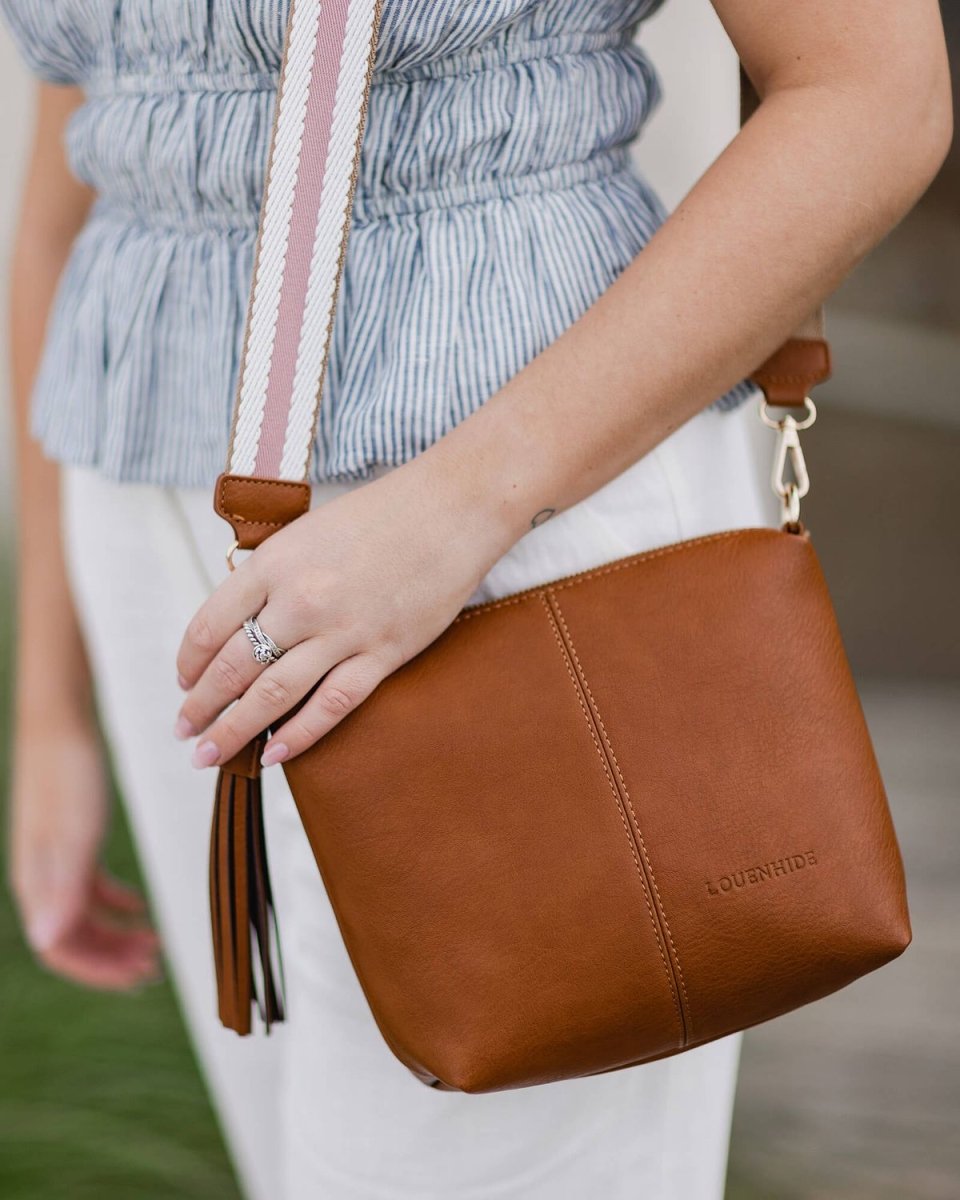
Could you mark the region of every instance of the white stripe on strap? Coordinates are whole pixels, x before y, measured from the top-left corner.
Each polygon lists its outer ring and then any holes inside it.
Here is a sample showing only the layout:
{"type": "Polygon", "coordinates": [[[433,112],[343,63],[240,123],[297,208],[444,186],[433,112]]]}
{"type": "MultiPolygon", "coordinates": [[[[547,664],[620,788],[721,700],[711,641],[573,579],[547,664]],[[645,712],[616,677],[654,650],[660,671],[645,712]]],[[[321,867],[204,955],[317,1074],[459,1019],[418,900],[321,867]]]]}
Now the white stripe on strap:
{"type": "Polygon", "coordinates": [[[379,0],[294,0],[289,20],[246,332],[227,473],[288,480],[302,480],[308,470],[350,220],[379,21],[379,0]]]}

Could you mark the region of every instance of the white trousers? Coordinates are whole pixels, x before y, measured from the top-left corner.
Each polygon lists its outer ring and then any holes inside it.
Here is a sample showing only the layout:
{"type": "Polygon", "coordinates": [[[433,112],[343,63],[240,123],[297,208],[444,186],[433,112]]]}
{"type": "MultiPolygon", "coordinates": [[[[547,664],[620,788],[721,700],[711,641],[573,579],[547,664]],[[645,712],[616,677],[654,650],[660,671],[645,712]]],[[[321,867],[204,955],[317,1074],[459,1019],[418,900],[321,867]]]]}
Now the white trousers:
{"type": "MultiPolygon", "coordinates": [[[[103,720],[168,958],[190,1032],[245,1193],[252,1200],[712,1200],[722,1197],[740,1038],[733,1037],[664,1061],[599,1077],[492,1095],[470,1096],[428,1090],[394,1060],[378,1034],[348,961],[282,772],[269,769],[264,780],[268,846],[281,932],[289,1017],[270,1037],[238,1038],[217,1025],[208,920],[207,848],[214,773],[194,771],[171,731],[181,697],[176,681],[175,654],[186,623],[225,571],[223,556],[230,532],[213,512],[208,492],[107,482],[86,467],[65,469],[64,516],[71,579],[93,662],[103,720]]],[[[769,523],[751,404],[729,415],[704,411],[629,470],[591,497],[526,535],[490,572],[475,599],[491,598],[661,544],[726,528],[769,523]]],[[[350,485],[326,484],[314,489],[320,505],[350,485]]]]}

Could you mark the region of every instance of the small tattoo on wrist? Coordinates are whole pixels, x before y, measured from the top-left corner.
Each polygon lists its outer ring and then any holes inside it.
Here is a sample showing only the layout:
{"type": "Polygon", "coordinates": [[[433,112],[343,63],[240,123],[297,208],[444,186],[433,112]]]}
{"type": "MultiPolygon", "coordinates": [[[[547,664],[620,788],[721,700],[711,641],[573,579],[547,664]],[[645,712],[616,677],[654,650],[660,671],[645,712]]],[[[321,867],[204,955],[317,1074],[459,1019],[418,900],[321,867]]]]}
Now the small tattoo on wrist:
{"type": "Polygon", "coordinates": [[[547,521],[554,516],[557,510],[554,508],[544,508],[537,513],[532,519],[531,524],[531,528],[535,529],[547,521]]]}

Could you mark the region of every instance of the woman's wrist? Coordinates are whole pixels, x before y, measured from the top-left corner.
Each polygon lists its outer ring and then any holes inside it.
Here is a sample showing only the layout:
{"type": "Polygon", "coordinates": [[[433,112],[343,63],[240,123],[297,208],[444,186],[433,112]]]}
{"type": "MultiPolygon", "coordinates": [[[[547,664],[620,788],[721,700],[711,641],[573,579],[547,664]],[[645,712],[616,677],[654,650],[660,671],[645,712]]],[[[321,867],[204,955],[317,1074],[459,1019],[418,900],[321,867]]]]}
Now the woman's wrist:
{"type": "Polygon", "coordinates": [[[21,595],[21,628],[15,670],[15,708],[17,729],[53,728],[59,730],[85,728],[96,724],[93,684],[84,647],[69,597],[61,597],[59,612],[49,614],[49,622],[39,622],[27,615],[25,598],[21,595]]]}
{"type": "Polygon", "coordinates": [[[493,420],[481,409],[437,442],[411,463],[427,476],[440,504],[474,547],[480,563],[480,577],[532,528],[547,518],[554,510],[534,496],[545,491],[532,452],[522,453],[523,445],[499,413],[493,420]]]}

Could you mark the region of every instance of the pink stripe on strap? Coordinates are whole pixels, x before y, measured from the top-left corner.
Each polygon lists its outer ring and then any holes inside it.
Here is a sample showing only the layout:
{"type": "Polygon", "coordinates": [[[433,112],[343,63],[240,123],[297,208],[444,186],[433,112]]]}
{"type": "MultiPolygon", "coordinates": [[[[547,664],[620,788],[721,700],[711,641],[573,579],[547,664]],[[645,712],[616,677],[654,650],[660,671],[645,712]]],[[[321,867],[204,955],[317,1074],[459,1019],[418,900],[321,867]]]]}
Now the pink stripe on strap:
{"type": "Polygon", "coordinates": [[[254,474],[265,479],[279,477],[295,378],[302,325],[311,270],[318,217],[325,186],[328,153],[342,63],[350,0],[324,0],[320,14],[320,29],[316,41],[291,218],[289,238],[278,313],[276,334],[254,474]]]}

